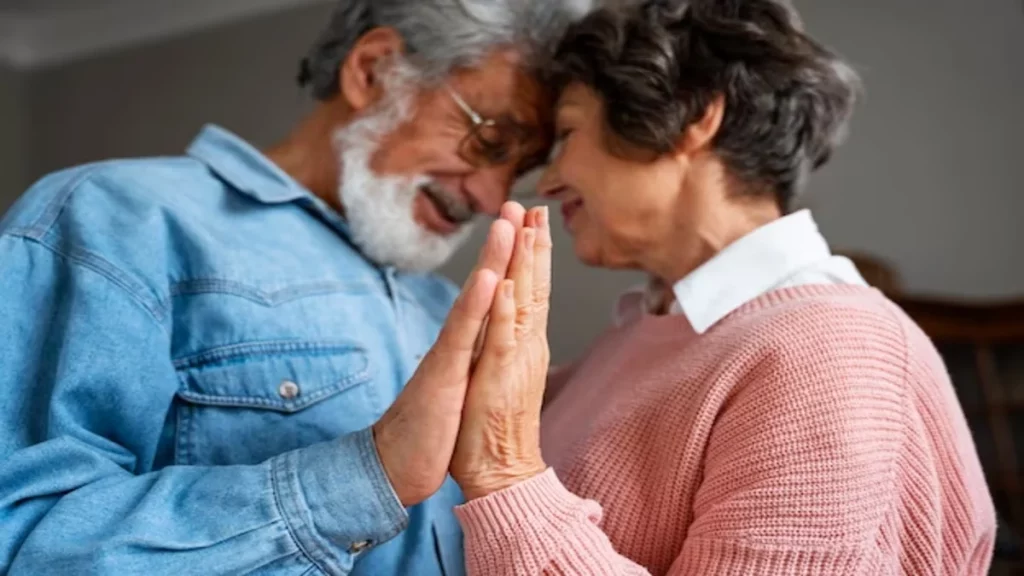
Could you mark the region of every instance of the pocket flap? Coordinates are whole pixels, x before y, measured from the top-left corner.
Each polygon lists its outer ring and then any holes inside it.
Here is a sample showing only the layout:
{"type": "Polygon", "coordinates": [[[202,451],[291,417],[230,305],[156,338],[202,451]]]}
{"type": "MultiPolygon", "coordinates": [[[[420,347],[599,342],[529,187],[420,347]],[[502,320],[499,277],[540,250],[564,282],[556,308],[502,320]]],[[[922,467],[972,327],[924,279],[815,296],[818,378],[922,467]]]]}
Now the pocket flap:
{"type": "Polygon", "coordinates": [[[367,351],[349,342],[322,342],[262,342],[241,344],[212,349],[175,362],[183,386],[178,396],[191,403],[216,406],[232,406],[271,410],[289,413],[295,412],[353,387],[370,381],[373,375],[367,351]]]}

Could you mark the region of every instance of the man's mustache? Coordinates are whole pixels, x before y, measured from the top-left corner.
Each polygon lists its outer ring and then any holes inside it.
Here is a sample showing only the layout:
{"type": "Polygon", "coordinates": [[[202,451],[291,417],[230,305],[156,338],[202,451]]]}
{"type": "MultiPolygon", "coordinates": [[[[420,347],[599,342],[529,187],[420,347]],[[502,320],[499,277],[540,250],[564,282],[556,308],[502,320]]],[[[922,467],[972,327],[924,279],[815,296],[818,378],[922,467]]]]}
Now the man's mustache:
{"type": "Polygon", "coordinates": [[[462,198],[448,192],[434,182],[429,182],[421,188],[425,193],[442,211],[447,218],[453,222],[460,224],[470,221],[475,216],[475,211],[468,201],[462,198]]]}

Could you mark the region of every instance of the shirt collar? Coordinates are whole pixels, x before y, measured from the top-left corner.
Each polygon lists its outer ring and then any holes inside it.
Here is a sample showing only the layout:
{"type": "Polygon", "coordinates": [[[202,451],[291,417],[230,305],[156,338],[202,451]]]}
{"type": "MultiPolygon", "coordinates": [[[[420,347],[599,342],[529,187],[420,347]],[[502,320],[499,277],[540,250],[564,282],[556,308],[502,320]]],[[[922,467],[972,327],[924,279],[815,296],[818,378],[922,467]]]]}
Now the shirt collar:
{"type": "Polygon", "coordinates": [[[214,125],[206,125],[189,147],[187,154],[206,164],[215,173],[240,192],[262,203],[269,204],[287,203],[302,198],[311,198],[313,195],[247,142],[225,129],[214,125]]]}
{"type": "Polygon", "coordinates": [[[677,309],[681,309],[697,333],[702,333],[735,310],[780,285],[797,272],[832,257],[829,247],[808,210],[801,210],[759,228],[730,245],[673,286],[677,309]]]}

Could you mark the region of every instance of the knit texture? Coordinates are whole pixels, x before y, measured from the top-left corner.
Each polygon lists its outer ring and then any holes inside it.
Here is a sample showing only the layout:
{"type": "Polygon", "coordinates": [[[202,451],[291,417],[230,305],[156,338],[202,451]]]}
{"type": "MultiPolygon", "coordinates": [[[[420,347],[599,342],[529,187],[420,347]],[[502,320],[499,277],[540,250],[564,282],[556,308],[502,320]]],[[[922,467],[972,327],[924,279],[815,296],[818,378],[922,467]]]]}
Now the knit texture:
{"type": "Polygon", "coordinates": [[[704,575],[986,574],[995,540],[995,515],[970,432],[941,359],[929,340],[907,316],[875,290],[856,286],[820,285],[777,290],[750,302],[699,336],[682,316],[635,315],[634,320],[605,334],[551,395],[542,418],[542,450],[551,468],[547,473],[456,509],[465,532],[467,570],[474,575],[566,575],[685,574],[704,575]]]}

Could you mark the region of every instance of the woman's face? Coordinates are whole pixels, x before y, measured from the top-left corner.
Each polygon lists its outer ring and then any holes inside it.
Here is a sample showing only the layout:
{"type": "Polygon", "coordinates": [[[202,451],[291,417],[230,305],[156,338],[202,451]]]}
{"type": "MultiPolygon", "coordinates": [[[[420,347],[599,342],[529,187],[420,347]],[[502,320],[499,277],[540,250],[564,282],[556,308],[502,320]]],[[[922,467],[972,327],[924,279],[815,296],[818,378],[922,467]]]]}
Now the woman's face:
{"type": "Polygon", "coordinates": [[[629,159],[610,153],[605,136],[602,100],[589,88],[581,84],[572,84],[562,93],[556,112],[557,142],[550,165],[539,185],[541,195],[560,202],[565,225],[573,238],[575,252],[582,261],[590,265],[612,268],[646,268],[645,263],[672,249],[669,245],[680,235],[680,212],[687,212],[682,194],[686,163],[673,155],[629,159]]]}

